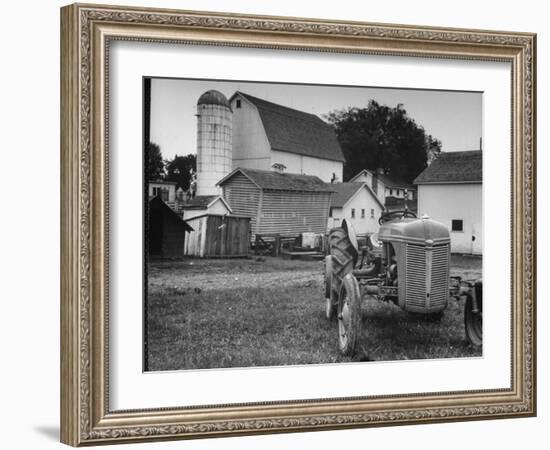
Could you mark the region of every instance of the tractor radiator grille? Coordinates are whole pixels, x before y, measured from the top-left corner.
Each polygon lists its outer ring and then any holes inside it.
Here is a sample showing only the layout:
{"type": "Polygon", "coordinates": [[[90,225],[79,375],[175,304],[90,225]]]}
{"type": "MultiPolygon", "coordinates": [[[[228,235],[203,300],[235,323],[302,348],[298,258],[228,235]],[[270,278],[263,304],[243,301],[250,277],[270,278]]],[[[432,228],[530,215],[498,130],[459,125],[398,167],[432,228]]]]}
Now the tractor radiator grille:
{"type": "Polygon", "coordinates": [[[432,265],[431,288],[431,300],[430,304],[431,308],[437,307],[438,309],[447,305],[449,294],[449,245],[445,245],[434,247],[432,251],[432,265]]]}
{"type": "Polygon", "coordinates": [[[434,310],[439,310],[446,306],[448,298],[449,268],[449,249],[448,245],[434,247],[430,250],[423,246],[412,245],[408,244],[406,252],[406,305],[409,309],[420,312],[434,310]],[[430,268],[431,265],[431,270],[429,274],[427,272],[430,268]]]}
{"type": "Polygon", "coordinates": [[[425,246],[407,245],[406,252],[406,306],[412,308],[424,308],[426,295],[425,285],[426,279],[426,259],[425,246]]]}

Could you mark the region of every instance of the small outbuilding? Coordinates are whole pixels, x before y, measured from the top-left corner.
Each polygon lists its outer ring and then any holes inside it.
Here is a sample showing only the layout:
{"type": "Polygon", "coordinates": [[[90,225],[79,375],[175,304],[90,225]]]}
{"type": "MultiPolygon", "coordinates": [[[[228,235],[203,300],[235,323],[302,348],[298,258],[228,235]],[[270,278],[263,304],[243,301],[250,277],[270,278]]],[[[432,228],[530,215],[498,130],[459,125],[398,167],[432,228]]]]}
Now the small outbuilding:
{"type": "Polygon", "coordinates": [[[254,240],[259,235],[297,236],[304,232],[325,233],[330,205],[330,199],[333,189],[316,176],[243,168],[237,168],[217,183],[223,189],[223,196],[235,214],[250,217],[251,239],[254,240]]]}
{"type": "Polygon", "coordinates": [[[379,227],[378,220],[384,208],[383,204],[377,196],[366,183],[358,182],[350,182],[346,183],[333,183],[328,186],[336,192],[331,199],[328,226],[328,230],[340,226],[344,218],[350,221],[358,235],[365,235],[377,232],[379,227]]]}
{"type": "Polygon", "coordinates": [[[149,200],[148,219],[148,253],[150,257],[176,258],[184,256],[184,250],[186,234],[193,231],[192,227],[175,212],[158,195],[149,200]]]}
{"type": "Polygon", "coordinates": [[[193,217],[187,220],[188,224],[194,229],[186,239],[184,252],[186,256],[191,256],[205,258],[227,258],[244,257],[248,256],[250,243],[250,218],[241,216],[232,215],[202,214],[193,217]]]}

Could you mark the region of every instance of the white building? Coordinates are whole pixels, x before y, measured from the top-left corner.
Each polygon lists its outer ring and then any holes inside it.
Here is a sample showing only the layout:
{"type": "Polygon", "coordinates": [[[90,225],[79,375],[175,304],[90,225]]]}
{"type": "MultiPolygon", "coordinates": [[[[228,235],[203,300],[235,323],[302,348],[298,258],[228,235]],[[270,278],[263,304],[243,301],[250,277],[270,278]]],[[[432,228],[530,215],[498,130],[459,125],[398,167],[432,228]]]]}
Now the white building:
{"type": "Polygon", "coordinates": [[[177,183],[175,182],[160,180],[148,180],[148,191],[149,199],[158,196],[166,203],[174,203],[176,199],[176,187],[177,183]]]}
{"type": "Polygon", "coordinates": [[[463,152],[442,152],[413,182],[418,185],[418,214],[427,214],[433,219],[445,224],[451,230],[451,252],[474,254],[482,254],[483,242],[482,197],[482,151],[465,151],[463,152]]]}
{"type": "Polygon", "coordinates": [[[362,182],[367,183],[384,204],[387,197],[392,197],[400,199],[403,199],[405,194],[405,190],[407,190],[409,200],[416,200],[416,190],[415,186],[389,174],[387,174],[381,169],[374,171],[363,169],[348,182],[362,182]]]}
{"type": "Polygon", "coordinates": [[[377,232],[379,227],[378,220],[384,208],[384,204],[380,200],[366,183],[356,182],[349,182],[345,183],[333,183],[329,184],[330,188],[335,191],[331,198],[330,211],[327,225],[329,229],[340,226],[344,218],[348,219],[352,224],[357,234],[362,235],[371,234],[377,232]]]}
{"type": "Polygon", "coordinates": [[[280,105],[237,91],[229,101],[233,113],[232,142],[233,169],[240,168],[271,170],[274,166],[288,173],[297,174],[314,175],[326,182],[334,180],[342,181],[344,157],[333,128],[317,116],[280,105]]]}

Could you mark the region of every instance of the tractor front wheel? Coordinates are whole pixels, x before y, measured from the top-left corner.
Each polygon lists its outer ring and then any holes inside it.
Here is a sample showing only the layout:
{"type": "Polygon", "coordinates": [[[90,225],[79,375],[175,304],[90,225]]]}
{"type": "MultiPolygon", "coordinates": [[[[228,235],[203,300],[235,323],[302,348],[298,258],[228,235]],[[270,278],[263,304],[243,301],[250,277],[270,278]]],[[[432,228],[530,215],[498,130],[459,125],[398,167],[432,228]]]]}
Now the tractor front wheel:
{"type": "MultiPolygon", "coordinates": [[[[480,292],[476,299],[477,305],[474,304],[474,298],[470,295],[468,295],[465,306],[464,315],[465,330],[468,341],[474,346],[478,347],[482,345],[482,333],[483,329],[482,324],[482,297],[480,292]],[[473,307],[477,306],[477,308],[473,307]]],[[[476,285],[476,291],[478,290],[476,285]]]]}
{"type": "Polygon", "coordinates": [[[353,275],[348,273],[342,281],[338,304],[338,324],[339,350],[345,356],[354,356],[356,345],[361,332],[361,303],[360,288],[357,280],[353,275]]]}
{"type": "Polygon", "coordinates": [[[332,255],[328,255],[325,259],[325,274],[324,278],[325,304],[325,315],[327,320],[331,321],[336,317],[337,303],[337,296],[335,292],[335,287],[333,281],[333,274],[334,270],[333,265],[333,259],[332,255]]]}

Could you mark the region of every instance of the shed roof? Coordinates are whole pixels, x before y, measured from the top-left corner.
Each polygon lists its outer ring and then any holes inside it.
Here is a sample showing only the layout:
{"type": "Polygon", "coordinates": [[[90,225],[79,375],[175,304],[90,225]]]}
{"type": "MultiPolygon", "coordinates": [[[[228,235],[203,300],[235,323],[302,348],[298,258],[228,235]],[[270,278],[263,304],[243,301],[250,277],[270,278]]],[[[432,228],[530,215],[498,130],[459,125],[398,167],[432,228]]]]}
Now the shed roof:
{"type": "Polygon", "coordinates": [[[225,184],[238,173],[241,173],[257,186],[262,189],[270,190],[291,191],[314,192],[335,192],[332,188],[316,176],[308,175],[285,173],[281,173],[277,172],[244,168],[237,168],[232,172],[217,183],[220,187],[225,184]]]}
{"type": "Polygon", "coordinates": [[[170,208],[158,195],[149,200],[149,207],[150,211],[154,210],[158,210],[160,211],[180,226],[186,231],[190,232],[195,230],[171,208],[170,208]]]}
{"type": "Polygon", "coordinates": [[[181,208],[184,210],[197,210],[206,209],[212,204],[216,201],[219,200],[225,205],[229,212],[233,212],[229,206],[223,198],[219,195],[200,195],[194,197],[182,204],[181,208]]]}
{"type": "Polygon", "coordinates": [[[335,192],[331,198],[331,202],[330,206],[338,208],[344,207],[348,202],[359,190],[363,188],[367,190],[381,207],[384,208],[384,206],[377,196],[375,195],[367,184],[362,182],[345,182],[341,183],[334,183],[328,184],[335,192]]]}
{"type": "Polygon", "coordinates": [[[474,151],[448,152],[442,152],[414,181],[415,184],[428,184],[433,183],[437,184],[446,183],[482,183],[482,151],[476,150],[474,151]]]}
{"type": "Polygon", "coordinates": [[[232,96],[231,102],[235,96],[241,96],[250,102],[257,108],[269,142],[272,150],[287,152],[318,158],[343,162],[344,158],[341,148],[333,128],[316,115],[294,109],[264,100],[242,92],[238,91],[232,96]]]}

